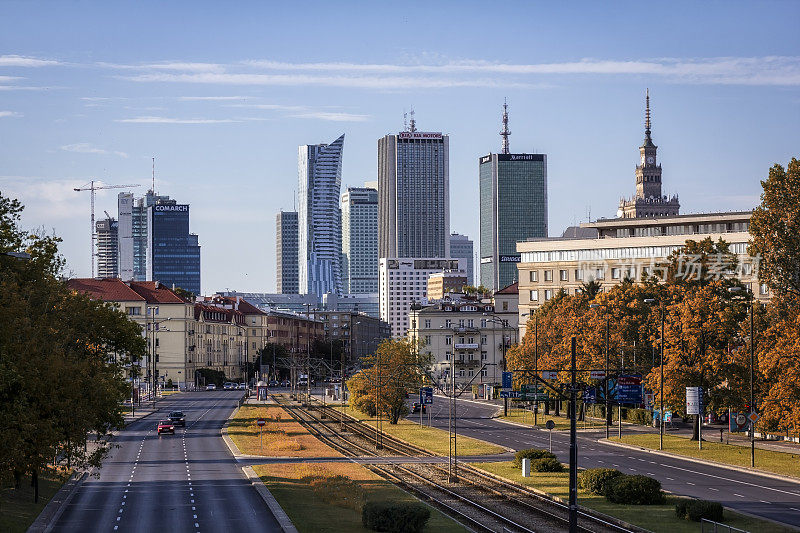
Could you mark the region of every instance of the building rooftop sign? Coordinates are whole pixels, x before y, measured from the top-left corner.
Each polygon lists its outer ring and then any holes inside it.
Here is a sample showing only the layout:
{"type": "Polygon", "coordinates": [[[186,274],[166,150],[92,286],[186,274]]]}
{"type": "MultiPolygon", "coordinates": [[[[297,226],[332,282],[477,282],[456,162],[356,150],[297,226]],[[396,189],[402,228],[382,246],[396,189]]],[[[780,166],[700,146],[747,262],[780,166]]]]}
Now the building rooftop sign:
{"type": "Polygon", "coordinates": [[[400,132],[398,136],[401,139],[442,139],[444,135],[440,132],[400,132]]]}

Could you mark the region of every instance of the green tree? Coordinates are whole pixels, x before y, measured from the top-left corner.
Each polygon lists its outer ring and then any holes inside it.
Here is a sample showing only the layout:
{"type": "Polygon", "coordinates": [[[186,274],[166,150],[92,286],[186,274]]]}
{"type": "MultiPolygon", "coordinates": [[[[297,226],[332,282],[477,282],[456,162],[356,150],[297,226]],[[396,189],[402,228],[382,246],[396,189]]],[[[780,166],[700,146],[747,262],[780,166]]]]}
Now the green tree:
{"type": "Polygon", "coordinates": [[[762,187],[761,204],[754,210],[750,220],[749,230],[752,237],[748,249],[750,255],[760,259],[758,266],[758,275],[760,280],[768,285],[778,297],[789,295],[795,298],[800,298],[800,160],[793,157],[785,169],[777,164],[771,168],[767,179],[761,182],[762,187]]]}

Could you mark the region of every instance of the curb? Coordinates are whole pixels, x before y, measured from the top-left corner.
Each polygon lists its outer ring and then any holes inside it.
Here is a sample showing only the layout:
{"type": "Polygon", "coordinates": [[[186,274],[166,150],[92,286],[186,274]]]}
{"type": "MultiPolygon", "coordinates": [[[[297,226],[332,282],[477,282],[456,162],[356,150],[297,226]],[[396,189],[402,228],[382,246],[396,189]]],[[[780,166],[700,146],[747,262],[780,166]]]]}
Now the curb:
{"type": "Polygon", "coordinates": [[[617,447],[651,453],[655,455],[683,460],[709,466],[717,467],[748,474],[756,475],[767,478],[791,483],[800,484],[800,478],[784,476],[756,469],[751,469],[709,460],[700,459],[682,455],[674,454],[633,445],[609,441],[603,438],[596,442],[617,447]]]}
{"type": "Polygon", "coordinates": [[[47,533],[51,531],[72,498],[76,490],[80,485],[88,476],[88,472],[76,472],[70,478],[56,493],[47,504],[36,519],[27,530],[27,533],[47,533]]]}
{"type": "Polygon", "coordinates": [[[282,529],[286,533],[299,533],[286,513],[282,508],[263,482],[250,466],[246,466],[241,468],[245,475],[250,481],[252,485],[267,505],[282,529]]]}

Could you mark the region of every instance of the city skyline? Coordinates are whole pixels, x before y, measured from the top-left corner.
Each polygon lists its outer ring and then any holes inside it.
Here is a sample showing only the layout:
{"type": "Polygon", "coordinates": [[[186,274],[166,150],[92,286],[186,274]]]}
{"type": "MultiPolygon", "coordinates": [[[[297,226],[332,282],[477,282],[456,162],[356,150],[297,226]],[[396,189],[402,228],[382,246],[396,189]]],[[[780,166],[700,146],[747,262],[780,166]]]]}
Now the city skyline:
{"type": "MultiPolygon", "coordinates": [[[[161,18],[106,5],[88,13],[55,4],[43,11],[37,4],[0,6],[0,133],[6,141],[1,148],[0,190],[24,202],[23,225],[61,235],[68,272],[89,276],[88,197],[71,191],[96,178],[107,184],[138,183],[149,188],[151,157],[155,156],[156,191],[193,205],[192,229],[203,237],[203,293],[230,288],[267,292],[275,289],[274,238],[264,237],[254,247],[245,226],[273,236],[276,211],[293,208],[297,146],[347,134],[348,150],[343,161],[342,189],[377,179],[375,141],[388,132],[402,130],[403,112],[414,107],[419,131],[441,130],[450,137],[451,204],[473,208],[451,209],[450,230],[477,240],[478,179],[475,158],[501,151],[499,112],[507,96],[512,127],[511,152],[548,153],[549,233],[555,237],[574,222],[613,216],[620,196],[629,196],[642,132],[642,93],[650,87],[660,159],[666,169],[664,194],[680,193],[682,213],[750,209],[759,203],[760,183],[773,163],[787,164],[800,136],[800,37],[791,29],[800,9],[789,3],[726,4],[724,9],[683,6],[533,6],[511,2],[515,17],[505,22],[512,43],[481,32],[480,4],[430,6],[429,21],[452,21],[452,26],[418,21],[388,7],[374,6],[355,12],[318,6],[322,18],[308,29],[317,36],[307,41],[291,33],[296,14],[288,7],[255,7],[250,22],[230,14],[189,13],[179,4],[163,7],[161,18]],[[197,32],[172,31],[168,19],[186,18],[197,32]],[[114,26],[113,36],[104,27],[124,14],[131,29],[114,26]],[[266,37],[258,21],[269,15],[275,29],[266,37]],[[628,30],[646,19],[647,39],[628,30]],[[533,15],[543,22],[537,32],[524,31],[533,15]],[[341,27],[362,27],[359,36],[341,36],[341,27]],[[136,27],[149,27],[154,37],[143,43],[136,27]],[[321,50],[319,44],[335,36],[338,46],[321,50]],[[202,38],[213,26],[217,40],[213,45],[202,38]],[[237,257],[240,269],[230,272],[230,257],[237,257]]],[[[116,214],[116,191],[99,192],[96,211],[116,214]]]]}

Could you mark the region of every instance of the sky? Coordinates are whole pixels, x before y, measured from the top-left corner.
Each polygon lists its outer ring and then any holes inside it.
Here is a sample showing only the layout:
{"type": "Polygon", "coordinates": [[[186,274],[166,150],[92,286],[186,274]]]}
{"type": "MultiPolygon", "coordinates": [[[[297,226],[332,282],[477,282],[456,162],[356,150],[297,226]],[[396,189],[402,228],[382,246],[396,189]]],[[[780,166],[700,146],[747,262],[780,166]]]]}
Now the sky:
{"type": "MultiPolygon", "coordinates": [[[[202,251],[202,287],[205,294],[221,290],[275,291],[275,215],[295,207],[298,145],[331,142],[344,132],[343,188],[376,179],[378,138],[403,130],[403,113],[414,108],[418,130],[450,134],[451,230],[478,240],[478,157],[499,150],[503,99],[508,100],[511,152],[548,154],[549,235],[558,237],[568,225],[615,215],[620,197],[634,194],[634,172],[643,138],[645,89],[650,88],[653,140],[658,146],[665,194],[679,194],[682,213],[748,210],[759,204],[760,186],[770,167],[800,155],[800,2],[395,2],[0,2],[0,192],[24,202],[23,227],[56,233],[71,276],[90,275],[89,193],[72,191],[96,179],[107,185],[140,184],[130,190],[141,196],[149,187],[154,156],[156,191],[191,205],[191,231],[199,234],[202,251]]],[[[96,216],[117,215],[115,189],[97,194],[96,216]]]]}

